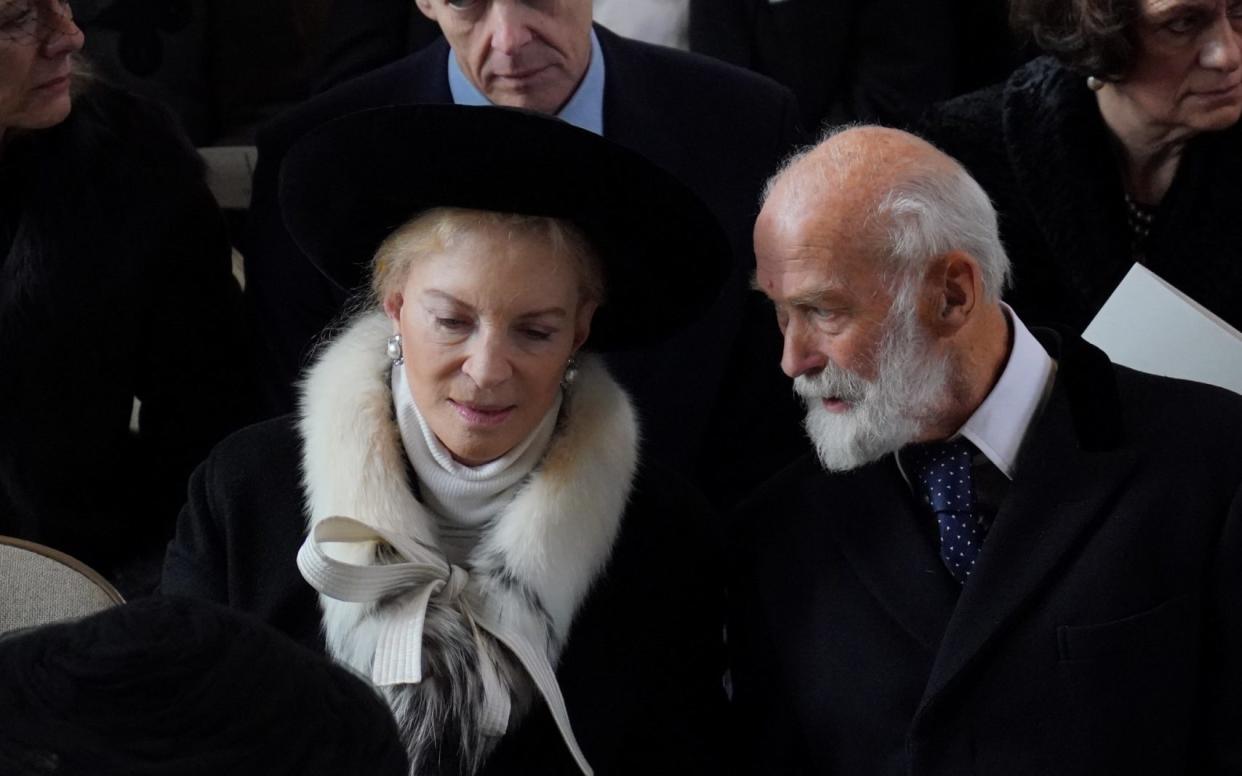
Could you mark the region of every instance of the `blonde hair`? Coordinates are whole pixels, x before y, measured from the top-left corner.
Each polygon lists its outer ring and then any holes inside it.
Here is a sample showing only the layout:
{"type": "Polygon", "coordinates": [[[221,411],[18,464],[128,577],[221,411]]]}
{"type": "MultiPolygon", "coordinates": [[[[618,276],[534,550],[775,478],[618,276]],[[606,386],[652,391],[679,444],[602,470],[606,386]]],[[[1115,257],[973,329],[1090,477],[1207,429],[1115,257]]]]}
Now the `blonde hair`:
{"type": "Polygon", "coordinates": [[[578,271],[580,301],[602,304],[605,296],[603,262],[580,229],[564,219],[453,207],[439,207],[422,212],[392,232],[377,249],[372,265],[371,286],[374,304],[381,305],[402,286],[415,260],[444,250],[457,240],[482,227],[504,228],[509,235],[522,234],[541,239],[558,255],[567,256],[574,260],[578,271]]]}

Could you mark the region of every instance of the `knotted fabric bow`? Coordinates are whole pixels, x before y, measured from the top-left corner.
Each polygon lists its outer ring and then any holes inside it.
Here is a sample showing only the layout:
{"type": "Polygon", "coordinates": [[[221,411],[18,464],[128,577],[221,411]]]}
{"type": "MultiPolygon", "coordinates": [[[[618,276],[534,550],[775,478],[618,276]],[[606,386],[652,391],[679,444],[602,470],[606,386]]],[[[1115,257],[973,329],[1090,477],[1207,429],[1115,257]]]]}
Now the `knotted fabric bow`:
{"type": "MultiPolygon", "coordinates": [[[[349,517],[329,517],[316,523],[297,554],[297,565],[302,575],[318,592],[337,600],[367,604],[405,593],[414,593],[399,611],[384,619],[373,662],[371,679],[378,687],[422,682],[422,641],[427,608],[432,598],[455,605],[471,624],[482,651],[479,629],[488,633],[512,652],[543,698],[573,758],[585,776],[594,774],[573,734],[565,704],[546,654],[521,633],[504,625],[484,611],[465,604],[462,598],[469,581],[469,572],[448,562],[441,554],[409,538],[381,531],[349,517]],[[380,565],[357,565],[331,558],[324,550],[323,544],[385,542],[404,560],[380,565]]],[[[502,735],[506,729],[512,701],[486,657],[479,661],[486,695],[484,725],[493,735],[502,735]]]]}

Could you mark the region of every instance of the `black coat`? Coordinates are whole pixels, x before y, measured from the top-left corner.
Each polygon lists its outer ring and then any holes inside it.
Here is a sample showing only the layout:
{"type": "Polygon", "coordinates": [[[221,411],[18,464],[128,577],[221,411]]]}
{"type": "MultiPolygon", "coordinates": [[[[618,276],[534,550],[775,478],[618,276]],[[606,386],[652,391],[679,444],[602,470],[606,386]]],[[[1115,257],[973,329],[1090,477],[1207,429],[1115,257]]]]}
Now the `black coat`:
{"type": "Polygon", "coordinates": [[[837,0],[690,0],[690,41],[691,49],[764,74],[789,87],[796,94],[806,128],[851,121],[876,121],[902,127],[918,117],[929,105],[1000,79],[1021,61],[1006,29],[1004,3],[994,0],[837,0]]]}
{"type": "MultiPolygon", "coordinates": [[[[697,483],[718,503],[733,503],[807,447],[798,427],[799,407],[779,368],[780,338],[770,307],[749,285],[754,263],[751,237],[761,186],[795,140],[796,105],[789,92],[760,76],[697,56],[622,38],[596,26],[606,64],[604,123],[607,138],[640,152],[682,179],[705,201],[727,230],[736,263],[718,302],[700,322],[664,345],[610,357],[611,369],[634,398],[644,421],[644,456],[660,460],[697,483]]],[[[288,148],[307,131],[332,118],[356,110],[388,104],[449,103],[446,42],[441,39],[420,52],[328,92],[278,120],[261,134],[247,242],[247,305],[256,331],[263,334],[260,357],[271,410],[284,413],[293,407],[293,383],[324,326],[340,314],[345,298],[306,261],[285,230],[277,198],[278,170],[288,148]]]]}
{"type": "Polygon", "coordinates": [[[45,543],[107,570],[167,541],[183,498],[186,478],[215,442],[245,420],[240,291],[231,273],[230,248],[222,220],[203,179],[203,166],[165,111],[98,83],[75,99],[70,118],[51,129],[7,136],[0,159],[0,445],[0,532],[45,543]],[[134,397],[142,401],[138,433],[129,430],[134,397]]]}
{"type": "Polygon", "coordinates": [[[812,457],[799,462],[769,483],[741,512],[729,623],[735,699],[754,772],[788,774],[1112,774],[1237,773],[1242,765],[1242,470],[1242,398],[1219,389],[1112,367],[1102,353],[1076,338],[1044,338],[1059,367],[1049,402],[1028,431],[1014,477],[967,584],[959,591],[940,562],[934,518],[914,498],[890,456],[852,472],[830,477],[812,457]]]}
{"type": "MultiPolygon", "coordinates": [[[[1024,319],[1037,323],[1062,323],[1083,331],[1133,264],[1122,177],[1112,138],[1083,77],[1044,57],[1017,70],[1005,83],[940,105],[925,119],[923,134],[964,164],[992,198],[1000,216],[1001,236],[1015,268],[1014,288],[1005,297],[1024,319]]],[[[1242,123],[1227,130],[1200,135],[1189,142],[1172,186],[1159,207],[1146,252],[1146,267],[1236,327],[1242,327],[1242,185],[1242,123]]]]}
{"type": "Polygon", "coordinates": [[[319,62],[313,77],[313,88],[317,94],[393,62],[428,45],[440,37],[440,30],[436,22],[423,15],[416,5],[406,0],[333,0],[330,4],[319,45],[319,62]]]}
{"type": "MultiPolygon", "coordinates": [[[[720,578],[705,503],[679,480],[651,467],[642,468],[608,566],[577,614],[556,672],[575,732],[587,758],[599,774],[718,774],[725,754],[722,625],[720,578]]],[[[290,417],[251,426],[222,443],[192,477],[189,498],[166,562],[162,592],[208,599],[251,613],[307,645],[323,650],[317,594],[301,577],[294,561],[306,528],[299,466],[301,442],[290,417]]],[[[505,737],[484,768],[484,774],[574,774],[579,773],[543,705],[505,737]]]]}

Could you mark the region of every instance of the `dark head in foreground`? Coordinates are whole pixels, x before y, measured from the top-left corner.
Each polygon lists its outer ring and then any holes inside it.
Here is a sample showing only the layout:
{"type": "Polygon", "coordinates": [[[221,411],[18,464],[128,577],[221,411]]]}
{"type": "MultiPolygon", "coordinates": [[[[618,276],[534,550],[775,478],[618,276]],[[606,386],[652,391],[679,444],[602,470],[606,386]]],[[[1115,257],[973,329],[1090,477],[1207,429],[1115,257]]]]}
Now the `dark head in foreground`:
{"type": "Polygon", "coordinates": [[[17,776],[90,776],[214,774],[382,774],[400,776],[406,773],[405,754],[386,706],[365,682],[252,618],[212,604],[179,599],[143,599],[73,623],[58,624],[12,635],[0,642],[0,772],[17,776]]]}

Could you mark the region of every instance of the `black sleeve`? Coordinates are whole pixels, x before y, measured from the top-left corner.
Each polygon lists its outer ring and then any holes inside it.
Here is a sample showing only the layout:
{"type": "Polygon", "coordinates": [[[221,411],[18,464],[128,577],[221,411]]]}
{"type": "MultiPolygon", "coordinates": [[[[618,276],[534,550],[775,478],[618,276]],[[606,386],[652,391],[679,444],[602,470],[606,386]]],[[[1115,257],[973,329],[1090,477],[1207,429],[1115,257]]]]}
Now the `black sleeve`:
{"type": "Polygon", "coordinates": [[[159,592],[164,595],[175,595],[208,600],[228,605],[226,540],[215,502],[215,458],[209,458],[198,467],[190,478],[186,503],[179,516],[175,535],[166,552],[159,592]]]}
{"type": "Polygon", "coordinates": [[[191,477],[186,501],[178,520],[176,534],[166,550],[160,593],[212,600],[250,613],[308,646],[322,649],[316,592],[302,579],[295,560],[305,533],[299,438],[290,415],[247,427],[222,441],[191,477]]]}
{"type": "Polygon", "coordinates": [[[131,169],[134,189],[149,185],[143,227],[148,236],[142,248],[146,253],[139,349],[134,392],[140,403],[137,443],[141,468],[148,474],[145,499],[166,540],[189,474],[215,444],[251,418],[252,406],[251,383],[247,369],[241,305],[241,290],[232,272],[231,248],[221,214],[203,179],[202,168],[192,149],[182,144],[171,122],[145,128],[148,170],[131,169]]]}
{"type": "MultiPolygon", "coordinates": [[[[686,487],[661,517],[654,540],[667,544],[662,550],[651,549],[643,554],[653,562],[646,565],[647,573],[664,581],[657,599],[648,603],[648,626],[665,636],[655,643],[650,678],[652,692],[648,715],[627,748],[622,762],[613,772],[623,774],[649,772],[714,775],[728,772],[726,727],[728,715],[725,687],[724,616],[724,589],[717,514],[697,491],[686,487]],[[644,752],[662,752],[658,768],[644,752]]],[[[666,494],[676,491],[678,484],[658,486],[666,494]]]]}
{"type": "Polygon", "coordinates": [[[1208,763],[1194,769],[1195,773],[1214,774],[1242,774],[1242,679],[1242,487],[1235,493],[1223,530],[1213,571],[1213,586],[1209,592],[1207,656],[1204,687],[1208,697],[1195,724],[1207,730],[1208,746],[1198,748],[1208,753],[1208,763]]]}
{"type": "Polygon", "coordinates": [[[689,38],[691,50],[739,66],[753,69],[756,61],[754,47],[754,14],[748,0],[690,0],[689,13],[689,38]]]}
{"type": "Polygon", "coordinates": [[[749,532],[759,520],[752,514],[743,514],[733,522],[739,528],[729,540],[727,583],[727,634],[729,675],[731,691],[730,748],[736,760],[738,774],[796,774],[808,772],[800,756],[804,746],[798,737],[799,723],[789,711],[789,702],[793,694],[783,690],[781,680],[773,669],[773,655],[778,654],[772,633],[763,620],[762,608],[759,604],[754,552],[757,541],[749,532]]]}

